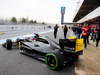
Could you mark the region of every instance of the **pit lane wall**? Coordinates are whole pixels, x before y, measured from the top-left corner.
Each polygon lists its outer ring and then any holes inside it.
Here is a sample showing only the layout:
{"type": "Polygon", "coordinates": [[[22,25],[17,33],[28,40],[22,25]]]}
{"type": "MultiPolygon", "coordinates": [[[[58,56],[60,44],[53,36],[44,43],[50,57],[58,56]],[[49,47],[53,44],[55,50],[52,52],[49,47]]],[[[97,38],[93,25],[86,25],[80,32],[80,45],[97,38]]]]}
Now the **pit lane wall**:
{"type": "Polygon", "coordinates": [[[99,7],[84,17],[78,21],[76,22],[81,23],[87,21],[100,16],[100,5],[99,7]]]}
{"type": "Polygon", "coordinates": [[[48,27],[48,25],[41,25],[35,24],[37,25],[0,25],[0,34],[5,34],[5,32],[20,31],[30,30],[37,29],[35,30],[42,29],[47,29],[48,27]]]}

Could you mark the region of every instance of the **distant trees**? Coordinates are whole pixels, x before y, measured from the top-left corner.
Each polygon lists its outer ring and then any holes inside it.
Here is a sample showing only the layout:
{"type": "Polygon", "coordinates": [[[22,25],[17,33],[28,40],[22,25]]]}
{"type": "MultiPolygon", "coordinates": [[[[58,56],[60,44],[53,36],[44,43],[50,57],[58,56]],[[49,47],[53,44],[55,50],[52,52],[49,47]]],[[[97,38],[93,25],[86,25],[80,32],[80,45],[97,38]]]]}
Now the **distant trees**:
{"type": "Polygon", "coordinates": [[[23,17],[21,20],[22,24],[25,23],[26,23],[26,19],[23,17]]]}
{"type": "Polygon", "coordinates": [[[35,22],[32,20],[28,22],[31,23],[31,24],[35,22]]]}
{"type": "Polygon", "coordinates": [[[46,23],[42,22],[43,25],[46,23]]]}
{"type": "Polygon", "coordinates": [[[12,17],[11,20],[12,23],[17,24],[17,20],[16,17],[12,17]]]}
{"type": "Polygon", "coordinates": [[[34,23],[37,24],[37,21],[35,19],[34,23]]]}
{"type": "Polygon", "coordinates": [[[37,21],[35,20],[36,21],[30,20],[29,23],[33,24],[37,24],[37,21]]]}
{"type": "MultiPolygon", "coordinates": [[[[28,18],[23,18],[25,17],[18,19],[18,22],[16,18],[17,17],[12,17],[11,19],[11,23],[14,24],[37,24],[38,23],[37,20],[28,20],[28,18]]],[[[45,24],[43,21],[41,24],[45,24]]],[[[39,24],[40,24],[40,23],[39,22],[39,24]]]]}
{"type": "MultiPolygon", "coordinates": [[[[22,24],[25,23],[27,23],[27,18],[24,18],[24,16],[21,20],[22,24]]],[[[30,20],[29,23],[34,24],[32,23],[37,24],[37,21],[35,20],[36,21],[30,20]]]]}

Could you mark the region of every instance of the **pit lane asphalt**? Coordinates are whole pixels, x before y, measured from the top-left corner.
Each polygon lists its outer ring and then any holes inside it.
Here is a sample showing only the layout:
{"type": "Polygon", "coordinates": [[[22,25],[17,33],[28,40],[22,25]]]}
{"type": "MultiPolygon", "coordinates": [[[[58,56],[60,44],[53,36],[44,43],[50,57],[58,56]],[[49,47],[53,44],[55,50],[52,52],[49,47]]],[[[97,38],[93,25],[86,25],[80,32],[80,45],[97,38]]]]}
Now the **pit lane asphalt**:
{"type": "MultiPolygon", "coordinates": [[[[71,63],[59,70],[51,70],[47,67],[45,63],[36,59],[35,59],[32,57],[27,56],[19,53],[19,51],[17,47],[13,47],[13,49],[11,50],[7,50],[0,45],[0,75],[75,75],[75,67],[73,62],[71,63]]],[[[54,39],[53,32],[49,32],[49,33],[42,34],[43,36],[47,36],[52,39],[56,41],[57,43],[59,39],[59,38],[63,38],[63,32],[64,31],[60,30],[58,31],[58,35],[56,39],[54,39]]],[[[3,34],[3,37],[6,38],[9,37],[10,37],[11,34],[7,34],[7,36],[5,33],[5,37],[4,36],[3,34]]],[[[13,32],[12,35],[15,35],[13,32]]],[[[22,33],[20,33],[18,34],[17,32],[18,35],[22,33]]]]}

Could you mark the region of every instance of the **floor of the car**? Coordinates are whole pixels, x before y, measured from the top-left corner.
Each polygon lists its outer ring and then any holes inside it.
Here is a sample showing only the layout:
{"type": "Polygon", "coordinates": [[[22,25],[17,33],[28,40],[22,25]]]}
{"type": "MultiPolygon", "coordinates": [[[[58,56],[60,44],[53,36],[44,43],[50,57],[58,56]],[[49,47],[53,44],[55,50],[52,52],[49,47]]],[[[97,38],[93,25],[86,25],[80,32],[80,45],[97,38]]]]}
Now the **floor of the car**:
{"type": "Polygon", "coordinates": [[[49,44],[41,43],[43,42],[34,41],[32,42],[25,42],[26,46],[27,45],[34,50],[41,52],[42,52],[46,53],[51,51],[50,46],[49,44]]]}

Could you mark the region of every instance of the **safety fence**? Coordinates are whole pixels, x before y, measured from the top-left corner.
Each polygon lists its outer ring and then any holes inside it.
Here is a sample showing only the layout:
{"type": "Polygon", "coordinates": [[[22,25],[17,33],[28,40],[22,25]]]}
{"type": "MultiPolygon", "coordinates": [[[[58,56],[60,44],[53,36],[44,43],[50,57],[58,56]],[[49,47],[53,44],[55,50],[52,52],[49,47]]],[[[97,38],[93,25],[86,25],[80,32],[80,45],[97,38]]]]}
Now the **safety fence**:
{"type": "Polygon", "coordinates": [[[42,30],[49,29],[51,28],[47,25],[43,25],[37,24],[35,25],[0,25],[0,32],[1,34],[5,34],[5,32],[20,31],[31,30],[35,29],[34,30],[44,29],[42,30]]]}

